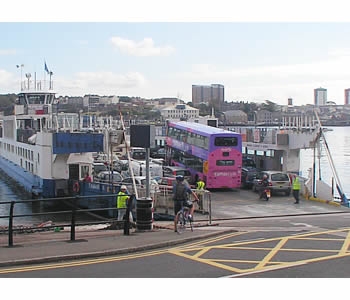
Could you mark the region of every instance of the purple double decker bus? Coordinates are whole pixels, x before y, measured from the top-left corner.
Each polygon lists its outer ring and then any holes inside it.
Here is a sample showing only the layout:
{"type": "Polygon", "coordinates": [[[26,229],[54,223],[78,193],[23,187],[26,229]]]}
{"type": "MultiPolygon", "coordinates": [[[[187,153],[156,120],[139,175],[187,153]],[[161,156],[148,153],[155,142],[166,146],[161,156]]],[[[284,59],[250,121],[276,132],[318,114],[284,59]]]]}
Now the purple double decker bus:
{"type": "Polygon", "coordinates": [[[181,122],[169,122],[167,130],[166,144],[168,163],[174,166],[179,166],[187,168],[191,172],[192,184],[200,178],[206,183],[206,188],[210,189],[231,188],[240,188],[241,182],[242,154],[242,143],[241,134],[218,128],[192,122],[179,121],[181,122]]]}

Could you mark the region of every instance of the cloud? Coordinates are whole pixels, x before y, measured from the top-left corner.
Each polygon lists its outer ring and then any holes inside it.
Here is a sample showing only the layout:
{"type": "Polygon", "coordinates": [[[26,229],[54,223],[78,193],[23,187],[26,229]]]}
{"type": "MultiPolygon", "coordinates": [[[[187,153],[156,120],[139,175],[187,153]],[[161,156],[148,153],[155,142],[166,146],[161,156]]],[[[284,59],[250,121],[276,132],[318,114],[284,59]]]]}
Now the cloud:
{"type": "Polygon", "coordinates": [[[3,70],[0,69],[0,75],[1,89],[1,93],[16,93],[19,91],[20,87],[20,82],[19,78],[14,75],[13,73],[3,70]]]}
{"type": "Polygon", "coordinates": [[[303,104],[308,103],[313,103],[313,89],[320,87],[326,88],[328,92],[328,99],[341,104],[344,100],[344,90],[350,86],[346,79],[350,77],[350,68],[345,67],[350,65],[350,49],[332,49],[327,55],[325,59],[321,59],[306,63],[252,66],[247,65],[238,67],[219,66],[214,64],[194,64],[185,72],[176,74],[176,79],[180,80],[183,79],[191,84],[208,85],[215,83],[223,84],[225,87],[225,97],[228,101],[240,99],[245,99],[251,101],[269,99],[281,103],[286,104],[289,96],[296,99],[295,103],[303,104]]]}
{"type": "Polygon", "coordinates": [[[112,37],[110,40],[115,48],[120,49],[121,53],[133,56],[145,57],[148,56],[168,56],[172,54],[175,50],[173,47],[169,46],[155,47],[154,42],[151,38],[144,38],[141,42],[136,42],[132,40],[124,39],[120,37],[112,37]]]}
{"type": "Polygon", "coordinates": [[[17,54],[17,51],[14,49],[0,49],[0,55],[13,55],[17,54]]]}
{"type": "Polygon", "coordinates": [[[136,89],[144,86],[147,82],[145,78],[141,73],[135,72],[131,72],[124,74],[117,74],[110,72],[78,72],[72,80],[61,79],[57,78],[56,81],[57,90],[60,94],[71,95],[97,94],[104,95],[119,95],[127,90],[129,91],[128,94],[130,94],[130,90],[136,89]]]}

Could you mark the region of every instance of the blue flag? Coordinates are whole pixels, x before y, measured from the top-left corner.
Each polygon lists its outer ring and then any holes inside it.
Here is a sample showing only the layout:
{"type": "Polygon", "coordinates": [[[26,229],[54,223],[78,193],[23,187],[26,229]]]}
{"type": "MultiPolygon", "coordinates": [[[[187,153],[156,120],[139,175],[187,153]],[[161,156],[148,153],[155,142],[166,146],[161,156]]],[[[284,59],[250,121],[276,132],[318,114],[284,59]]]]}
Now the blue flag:
{"type": "Polygon", "coordinates": [[[45,61],[44,70],[49,74],[50,73],[47,66],[46,62],[45,61]]]}

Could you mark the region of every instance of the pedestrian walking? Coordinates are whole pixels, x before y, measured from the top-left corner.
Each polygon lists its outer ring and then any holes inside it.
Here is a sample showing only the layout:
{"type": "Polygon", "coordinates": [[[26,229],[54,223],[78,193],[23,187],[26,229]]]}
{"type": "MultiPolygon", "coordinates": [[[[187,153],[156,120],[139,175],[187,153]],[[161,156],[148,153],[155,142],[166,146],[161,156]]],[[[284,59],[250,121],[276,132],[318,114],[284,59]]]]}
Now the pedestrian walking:
{"type": "Polygon", "coordinates": [[[295,200],[295,203],[293,204],[299,204],[300,185],[299,177],[297,176],[295,176],[292,182],[292,190],[293,196],[295,200]]]}

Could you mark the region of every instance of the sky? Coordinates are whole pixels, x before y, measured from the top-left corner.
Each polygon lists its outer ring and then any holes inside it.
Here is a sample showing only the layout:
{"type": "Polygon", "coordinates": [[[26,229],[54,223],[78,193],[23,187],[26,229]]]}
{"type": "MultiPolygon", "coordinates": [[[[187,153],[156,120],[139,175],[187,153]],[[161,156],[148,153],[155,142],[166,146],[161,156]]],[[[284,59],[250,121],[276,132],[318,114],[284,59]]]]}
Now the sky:
{"type": "Polygon", "coordinates": [[[242,3],[233,1],[160,1],[156,0],[119,2],[102,0],[97,2],[87,1],[22,1],[14,0],[3,9],[0,18],[0,87],[0,94],[19,93],[20,81],[29,72],[38,79],[49,79],[44,67],[44,63],[53,74],[54,86],[58,96],[83,96],[87,94],[129,96],[137,96],[150,99],[164,97],[179,98],[187,102],[192,101],[192,85],[222,84],[225,88],[225,101],[263,102],[269,100],[285,106],[292,97],[294,105],[313,104],[314,88],[327,88],[328,100],[344,105],[344,90],[350,87],[350,25],[348,21],[346,2],[335,0],[330,3],[319,1],[265,1],[261,3],[256,0],[242,3]]]}

